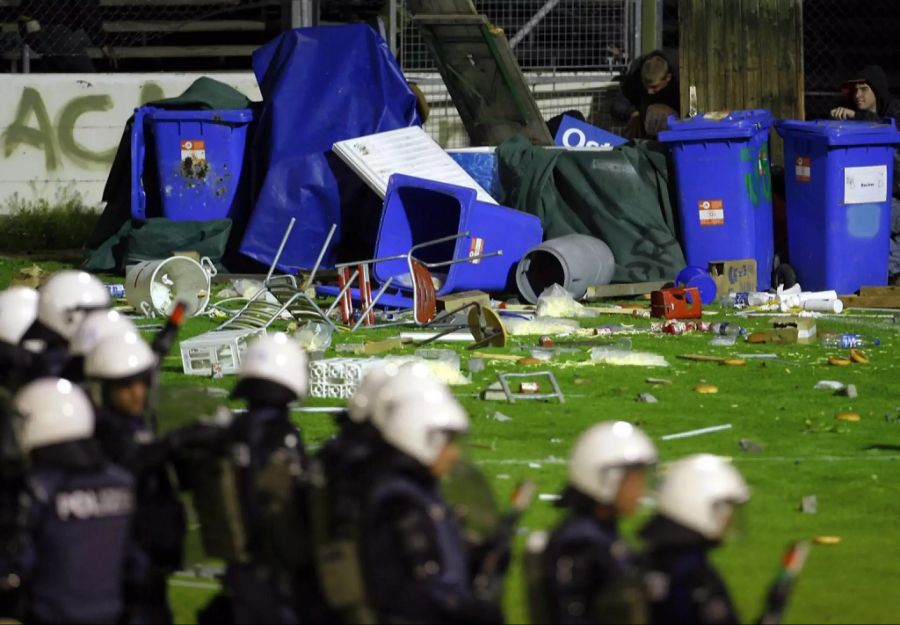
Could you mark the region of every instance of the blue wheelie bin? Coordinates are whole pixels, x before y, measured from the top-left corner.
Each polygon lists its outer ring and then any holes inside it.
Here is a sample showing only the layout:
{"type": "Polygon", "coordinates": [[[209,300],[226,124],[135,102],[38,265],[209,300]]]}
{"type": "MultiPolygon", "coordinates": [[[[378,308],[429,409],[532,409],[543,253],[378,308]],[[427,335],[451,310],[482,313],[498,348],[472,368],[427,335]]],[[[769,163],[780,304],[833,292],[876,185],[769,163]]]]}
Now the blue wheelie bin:
{"type": "Polygon", "coordinates": [[[689,120],[678,120],[673,116],[669,118],[669,129],[659,134],[659,140],[670,145],[673,152],[679,201],[679,214],[682,242],[688,265],[707,267],[710,261],[756,259],[758,289],[769,289],[774,255],[774,238],[769,143],[769,131],[773,123],[771,112],[764,110],[749,110],[701,114],[689,120]]]}
{"type": "Polygon", "coordinates": [[[149,154],[148,165],[157,169],[153,176],[147,176],[145,180],[158,180],[161,216],[176,221],[194,220],[199,221],[235,217],[245,209],[249,199],[245,194],[244,167],[248,132],[254,116],[251,109],[225,110],[167,110],[150,107],[143,107],[136,110],[132,132],[132,218],[146,220],[148,206],[144,172],[145,159],[149,154]]]}
{"type": "Polygon", "coordinates": [[[872,122],[823,120],[810,122],[789,120],[776,123],[776,130],[784,139],[789,262],[796,272],[798,281],[805,290],[835,290],[843,294],[852,293],[861,287],[887,284],[890,242],[891,198],[894,150],[900,142],[900,134],[891,119],[882,123],[872,122]]]}

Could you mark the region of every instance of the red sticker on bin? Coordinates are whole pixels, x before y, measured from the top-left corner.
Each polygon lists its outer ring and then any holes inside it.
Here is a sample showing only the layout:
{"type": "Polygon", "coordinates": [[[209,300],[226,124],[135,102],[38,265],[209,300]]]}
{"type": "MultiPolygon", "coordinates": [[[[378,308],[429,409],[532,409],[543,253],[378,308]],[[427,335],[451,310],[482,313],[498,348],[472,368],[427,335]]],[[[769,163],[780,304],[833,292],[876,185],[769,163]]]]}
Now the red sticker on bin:
{"type": "Polygon", "coordinates": [[[484,252],[484,239],[477,237],[473,237],[470,244],[469,256],[472,260],[468,261],[472,264],[479,264],[481,259],[479,258],[484,252]]]}
{"type": "Polygon", "coordinates": [[[700,222],[701,226],[720,225],[724,225],[724,205],[723,200],[702,200],[698,202],[698,206],[700,222]]]}
{"type": "Polygon", "coordinates": [[[187,159],[197,162],[206,160],[205,140],[181,140],[181,160],[184,161],[187,159]]]}
{"type": "Polygon", "coordinates": [[[795,177],[797,182],[811,182],[811,159],[808,157],[797,157],[795,165],[795,177]]]}

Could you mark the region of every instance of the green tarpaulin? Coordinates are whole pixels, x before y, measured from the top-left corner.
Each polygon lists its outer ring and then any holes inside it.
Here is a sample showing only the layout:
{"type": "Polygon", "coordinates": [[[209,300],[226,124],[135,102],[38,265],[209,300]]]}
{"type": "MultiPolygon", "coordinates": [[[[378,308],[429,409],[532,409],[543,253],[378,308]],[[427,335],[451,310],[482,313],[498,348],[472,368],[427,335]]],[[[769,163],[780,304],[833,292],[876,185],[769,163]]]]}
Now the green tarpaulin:
{"type": "Polygon", "coordinates": [[[542,222],[546,239],[577,233],[598,237],[608,244],[617,260],[613,282],[639,282],[672,279],[686,264],[678,239],[665,154],[646,143],[630,144],[607,151],[595,150],[572,150],[534,146],[522,136],[518,136],[497,147],[502,191],[501,203],[538,216],[542,222]]]}

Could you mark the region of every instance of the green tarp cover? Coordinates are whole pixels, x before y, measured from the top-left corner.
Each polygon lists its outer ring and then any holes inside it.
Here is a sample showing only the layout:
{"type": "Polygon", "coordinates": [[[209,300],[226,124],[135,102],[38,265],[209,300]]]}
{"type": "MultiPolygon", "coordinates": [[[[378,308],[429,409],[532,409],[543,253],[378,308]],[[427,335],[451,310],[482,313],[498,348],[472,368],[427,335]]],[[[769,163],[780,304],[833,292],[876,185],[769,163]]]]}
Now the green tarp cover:
{"type": "Polygon", "coordinates": [[[502,192],[501,203],[538,216],[542,222],[546,239],[577,233],[598,237],[608,244],[617,260],[613,282],[639,282],[672,279],[686,264],[678,239],[665,154],[646,142],[625,145],[608,151],[590,150],[572,150],[534,146],[522,136],[518,136],[497,147],[502,192]]]}

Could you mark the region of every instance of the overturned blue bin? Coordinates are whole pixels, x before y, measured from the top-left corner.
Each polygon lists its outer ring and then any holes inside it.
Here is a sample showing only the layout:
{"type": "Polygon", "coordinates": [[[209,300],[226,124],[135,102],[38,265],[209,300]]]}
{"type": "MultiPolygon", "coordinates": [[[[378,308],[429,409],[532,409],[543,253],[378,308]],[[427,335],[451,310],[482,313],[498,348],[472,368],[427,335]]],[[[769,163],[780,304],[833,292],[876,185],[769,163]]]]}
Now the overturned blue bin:
{"type": "Polygon", "coordinates": [[[157,181],[161,216],[176,221],[202,221],[235,217],[246,208],[248,198],[244,196],[243,176],[248,132],[253,119],[253,111],[249,109],[225,110],[166,110],[143,106],[135,112],[132,134],[132,218],[143,220],[147,218],[148,202],[145,181],[157,181]],[[145,159],[156,169],[152,176],[144,176],[145,159]]]}
{"type": "MultiPolygon", "coordinates": [[[[478,256],[483,257],[433,270],[432,275],[440,283],[435,287],[438,295],[467,290],[501,292],[515,290],[514,271],[519,261],[529,249],[542,241],[543,232],[539,218],[517,210],[477,200],[474,189],[404,175],[396,174],[390,178],[376,241],[375,258],[384,258],[407,254],[414,246],[464,233],[469,234],[439,244],[420,248],[415,253],[415,258],[427,265],[478,256]]],[[[373,274],[380,283],[393,276],[395,286],[412,289],[408,265],[405,260],[392,260],[376,263],[373,274]]]]}
{"type": "Polygon", "coordinates": [[[682,241],[688,265],[707,267],[710,261],[756,259],[758,288],[763,291],[770,287],[774,258],[774,234],[769,146],[769,132],[774,120],[767,109],[702,114],[688,120],[677,120],[673,115],[669,119],[669,130],[659,133],[659,141],[670,144],[673,151],[679,201],[679,214],[682,241]]]}
{"type": "Polygon", "coordinates": [[[799,283],[807,290],[834,290],[842,294],[851,293],[864,286],[886,285],[888,280],[894,150],[900,142],[900,133],[889,119],[886,123],[824,120],[810,122],[789,120],[776,123],[776,130],[784,139],[789,262],[796,272],[799,283]]]}

